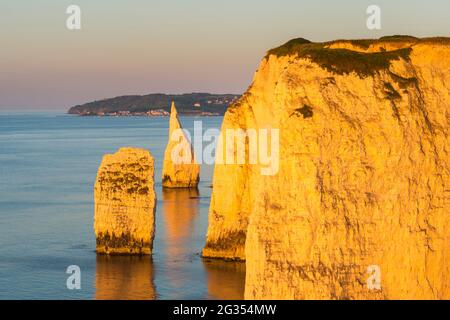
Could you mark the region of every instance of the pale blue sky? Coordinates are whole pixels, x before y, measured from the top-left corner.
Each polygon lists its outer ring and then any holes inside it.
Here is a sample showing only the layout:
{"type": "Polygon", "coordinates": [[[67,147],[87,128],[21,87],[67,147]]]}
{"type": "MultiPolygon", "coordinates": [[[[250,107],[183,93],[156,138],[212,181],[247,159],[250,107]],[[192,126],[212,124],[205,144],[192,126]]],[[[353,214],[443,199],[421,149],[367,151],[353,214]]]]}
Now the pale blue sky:
{"type": "Polygon", "coordinates": [[[304,1],[300,0],[226,0],[129,0],[125,1],[103,0],[10,0],[0,0],[0,108],[56,108],[65,109],[73,105],[103,98],[126,94],[203,92],[226,93],[242,93],[250,83],[254,72],[266,51],[293,38],[302,37],[315,41],[321,41],[342,38],[376,38],[384,35],[407,34],[418,36],[450,36],[450,0],[382,0],[327,0],[304,1]],[[82,31],[70,31],[66,29],[66,9],[69,4],[78,4],[82,11],[82,31]],[[372,32],[366,28],[366,7],[371,4],[380,5],[382,12],[382,30],[372,32]]]}

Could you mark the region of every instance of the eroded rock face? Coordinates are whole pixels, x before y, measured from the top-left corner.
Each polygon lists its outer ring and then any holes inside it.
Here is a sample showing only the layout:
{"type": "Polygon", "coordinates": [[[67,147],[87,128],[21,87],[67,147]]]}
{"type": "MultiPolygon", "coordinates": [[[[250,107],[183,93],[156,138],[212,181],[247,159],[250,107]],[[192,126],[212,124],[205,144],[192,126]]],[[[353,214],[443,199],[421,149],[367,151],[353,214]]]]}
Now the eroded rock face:
{"type": "Polygon", "coordinates": [[[450,51],[450,40],[441,38],[423,39],[393,37],[374,41],[341,41],[319,44],[297,39],[269,52],[256,72],[253,83],[244,96],[227,111],[222,128],[280,128],[280,161],[278,175],[262,176],[257,165],[232,166],[216,164],[206,249],[209,256],[246,258],[246,299],[450,299],[450,238],[449,163],[450,51]],[[377,289],[376,282],[366,283],[372,278],[367,269],[380,271],[381,288],[377,289]]]}
{"type": "Polygon", "coordinates": [[[165,150],[162,175],[162,185],[166,188],[196,188],[199,182],[200,166],[196,161],[192,146],[183,131],[177,115],[177,111],[174,103],[172,102],[170,119],[169,140],[165,150]]]}
{"type": "MultiPolygon", "coordinates": [[[[216,160],[213,178],[213,189],[209,213],[209,223],[206,240],[206,244],[202,252],[203,257],[216,258],[221,258],[231,260],[245,260],[245,248],[246,234],[250,212],[250,197],[251,191],[248,183],[249,173],[252,168],[251,166],[220,162],[216,160]]],[[[224,117],[221,132],[223,133],[228,129],[246,128],[246,120],[251,113],[251,111],[245,108],[240,109],[234,106],[230,106],[224,117]]],[[[219,142],[217,148],[217,158],[219,153],[226,154],[227,144],[219,142]]]]}
{"type": "Polygon", "coordinates": [[[94,229],[97,241],[96,252],[110,254],[151,254],[152,250],[154,234],[154,219],[156,204],[156,195],[154,191],[154,160],[151,154],[147,150],[135,148],[121,148],[118,152],[112,155],[105,155],[98,172],[94,190],[95,200],[95,208],[94,229]]]}

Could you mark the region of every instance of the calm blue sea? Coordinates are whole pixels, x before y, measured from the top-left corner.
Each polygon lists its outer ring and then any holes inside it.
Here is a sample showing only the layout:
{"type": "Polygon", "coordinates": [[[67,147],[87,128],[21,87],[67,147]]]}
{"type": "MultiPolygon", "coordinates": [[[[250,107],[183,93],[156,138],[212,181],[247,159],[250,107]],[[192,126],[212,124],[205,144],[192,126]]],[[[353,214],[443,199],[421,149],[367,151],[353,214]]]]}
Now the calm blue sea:
{"type": "MultiPolygon", "coordinates": [[[[0,112],[0,299],[238,299],[243,297],[245,268],[242,264],[218,261],[205,261],[199,255],[205,240],[211,189],[212,166],[203,165],[201,175],[201,180],[198,193],[186,190],[163,192],[161,186],[161,170],[164,150],[168,137],[168,118],[122,117],[77,117],[54,112],[29,113],[9,112],[0,112]],[[114,152],[122,146],[131,146],[149,149],[155,158],[156,166],[155,176],[157,197],[156,232],[153,258],[96,256],[93,228],[93,187],[98,167],[104,154],[114,152]],[[66,268],[70,265],[78,265],[81,269],[81,290],[69,290],[66,286],[66,268]]],[[[194,120],[203,120],[203,128],[220,128],[222,117],[182,117],[181,121],[184,127],[192,132],[194,120]]]]}

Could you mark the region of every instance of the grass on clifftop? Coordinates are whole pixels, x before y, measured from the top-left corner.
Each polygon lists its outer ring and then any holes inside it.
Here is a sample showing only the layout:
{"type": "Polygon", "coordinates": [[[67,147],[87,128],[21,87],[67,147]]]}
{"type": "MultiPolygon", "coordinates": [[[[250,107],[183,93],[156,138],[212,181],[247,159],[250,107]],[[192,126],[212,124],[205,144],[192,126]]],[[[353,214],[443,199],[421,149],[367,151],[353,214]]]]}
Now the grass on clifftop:
{"type": "Polygon", "coordinates": [[[408,42],[413,43],[418,41],[421,40],[417,38],[412,36],[404,35],[395,35],[391,36],[385,36],[378,39],[367,39],[345,40],[337,40],[326,43],[324,44],[329,44],[341,42],[345,42],[349,43],[354,46],[362,49],[365,50],[369,49],[370,45],[383,43],[390,42],[408,42]]]}
{"type": "Polygon", "coordinates": [[[359,52],[346,49],[335,49],[325,48],[323,44],[310,43],[299,45],[290,45],[289,48],[284,46],[271,50],[268,54],[273,54],[277,56],[283,56],[287,54],[297,54],[299,57],[308,58],[315,63],[331,72],[338,74],[346,74],[354,72],[361,76],[367,76],[379,70],[388,69],[391,61],[402,58],[408,61],[411,48],[405,48],[393,51],[370,53],[359,52]]]}
{"type": "Polygon", "coordinates": [[[282,56],[287,55],[293,52],[299,47],[306,44],[311,44],[312,42],[306,39],[302,38],[297,38],[291,40],[279,47],[272,49],[268,52],[268,55],[273,54],[277,56],[282,56]]]}
{"type": "Polygon", "coordinates": [[[362,76],[367,76],[379,70],[388,69],[392,60],[397,60],[401,58],[405,60],[409,60],[410,48],[406,48],[388,52],[366,53],[357,52],[345,49],[310,48],[305,48],[302,56],[308,57],[314,62],[331,72],[339,74],[346,74],[354,72],[362,76]]]}
{"type": "Polygon", "coordinates": [[[366,49],[372,44],[393,41],[412,43],[427,42],[443,43],[449,41],[449,38],[427,38],[421,39],[410,36],[400,35],[394,35],[372,40],[343,40],[321,43],[314,43],[302,38],[294,39],[281,46],[268,51],[266,58],[270,55],[274,55],[278,57],[289,55],[296,55],[301,58],[309,58],[313,62],[333,73],[338,74],[346,74],[354,72],[363,77],[370,75],[377,71],[389,68],[391,61],[402,59],[409,61],[409,56],[412,49],[408,46],[397,50],[376,52],[362,52],[339,48],[327,48],[326,46],[339,41],[346,41],[361,48],[366,49]]]}
{"type": "Polygon", "coordinates": [[[384,41],[419,41],[420,39],[413,36],[407,35],[393,35],[391,36],[384,36],[379,38],[379,40],[384,41]]]}

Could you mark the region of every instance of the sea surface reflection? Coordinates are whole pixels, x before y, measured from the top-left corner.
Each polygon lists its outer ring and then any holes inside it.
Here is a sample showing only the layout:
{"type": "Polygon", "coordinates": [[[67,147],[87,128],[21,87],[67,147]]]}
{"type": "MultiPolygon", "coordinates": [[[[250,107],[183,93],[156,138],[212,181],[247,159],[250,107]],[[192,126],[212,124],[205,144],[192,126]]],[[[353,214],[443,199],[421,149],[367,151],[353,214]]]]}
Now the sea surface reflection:
{"type": "Polygon", "coordinates": [[[147,256],[140,257],[134,256],[117,256],[97,255],[96,262],[96,284],[95,282],[96,291],[95,298],[102,300],[125,300],[129,299],[136,300],[151,300],[156,298],[156,293],[153,278],[153,263],[151,257],[147,256]]]}
{"type": "Polygon", "coordinates": [[[203,259],[203,262],[207,277],[208,295],[208,299],[229,300],[237,300],[244,299],[245,277],[245,262],[238,262],[209,259],[203,259]]]}
{"type": "Polygon", "coordinates": [[[162,206],[165,223],[166,235],[166,254],[172,256],[178,256],[189,251],[186,247],[190,245],[189,240],[193,233],[195,224],[198,217],[200,194],[198,188],[184,188],[174,189],[162,188],[163,201],[162,206]]]}
{"type": "MultiPolygon", "coordinates": [[[[77,117],[54,113],[0,113],[0,236],[0,299],[225,299],[242,298],[245,272],[245,266],[230,262],[202,260],[200,254],[204,245],[208,222],[213,167],[202,164],[199,189],[162,189],[161,180],[163,156],[168,137],[168,118],[126,117],[77,117]],[[95,250],[93,188],[98,168],[104,154],[113,153],[123,146],[140,147],[150,150],[155,159],[155,190],[157,194],[157,204],[155,218],[155,236],[152,257],[97,256],[95,250]],[[71,265],[78,265],[81,270],[81,290],[68,290],[66,284],[68,275],[65,270],[71,265]]],[[[193,133],[194,121],[202,121],[204,130],[221,127],[222,117],[180,117],[183,127],[193,133]]]]}

